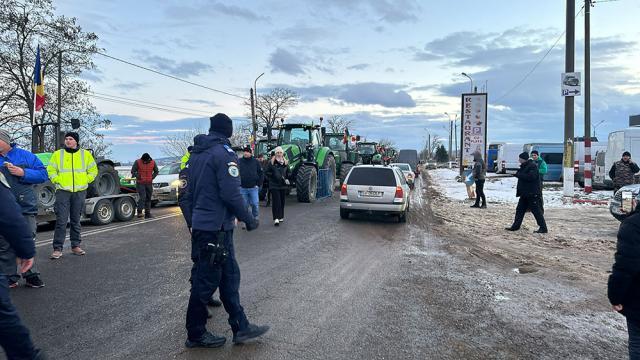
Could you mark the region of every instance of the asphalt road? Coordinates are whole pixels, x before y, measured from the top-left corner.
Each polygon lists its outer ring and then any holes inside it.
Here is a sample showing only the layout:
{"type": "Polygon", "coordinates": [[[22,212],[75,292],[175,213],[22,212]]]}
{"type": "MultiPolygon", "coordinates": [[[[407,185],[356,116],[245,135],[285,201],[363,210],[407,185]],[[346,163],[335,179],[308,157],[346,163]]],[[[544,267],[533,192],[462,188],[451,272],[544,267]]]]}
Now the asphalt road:
{"type": "MultiPolygon", "coordinates": [[[[520,304],[505,304],[500,296],[503,287],[510,287],[511,297],[527,280],[515,279],[507,265],[491,262],[489,257],[451,253],[447,239],[435,237],[429,229],[434,220],[426,199],[426,190],[418,188],[412,195],[412,208],[407,224],[397,224],[394,219],[360,217],[346,221],[339,218],[337,196],[311,204],[298,204],[291,196],[285,212],[285,224],[273,227],[269,208],[261,207],[261,227],[252,233],[238,230],[235,237],[236,252],[242,273],[241,301],[251,322],[271,325],[271,331],[258,341],[234,347],[225,311],[216,307],[208,329],[227,336],[228,344],[218,349],[185,349],[185,312],[189,294],[190,246],[188,233],[177,207],[158,208],[155,219],[97,227],[86,225],[83,245],[88,255],[79,257],[68,252],[58,261],[49,260],[51,229],[43,228],[39,234],[38,263],[47,287],[40,289],[12,289],[13,298],[36,343],[53,359],[448,359],[607,358],[611,351],[610,344],[589,338],[589,332],[575,334],[556,325],[564,319],[547,319],[541,324],[536,311],[525,317],[527,308],[539,309],[536,298],[520,304]]],[[[535,282],[534,286],[550,288],[559,284],[535,282]]],[[[619,356],[622,347],[614,350],[619,356]]]]}

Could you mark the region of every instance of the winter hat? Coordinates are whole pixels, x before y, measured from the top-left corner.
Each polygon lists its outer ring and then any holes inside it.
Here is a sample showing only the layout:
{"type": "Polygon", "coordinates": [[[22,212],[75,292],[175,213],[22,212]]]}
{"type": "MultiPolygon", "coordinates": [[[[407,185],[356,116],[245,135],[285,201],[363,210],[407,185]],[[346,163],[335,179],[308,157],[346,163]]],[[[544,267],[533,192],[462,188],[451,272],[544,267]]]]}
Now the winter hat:
{"type": "Polygon", "coordinates": [[[9,132],[5,130],[1,130],[0,128],[0,141],[2,141],[8,144],[12,143],[10,142],[11,138],[9,132]]]}
{"type": "Polygon", "coordinates": [[[252,153],[252,150],[250,146],[248,145],[246,145],[243,149],[244,152],[247,152],[252,153]]]}
{"type": "Polygon", "coordinates": [[[519,158],[524,160],[528,160],[529,158],[529,154],[527,152],[523,152],[519,154],[519,158]]]}
{"type": "Polygon", "coordinates": [[[232,120],[226,115],[222,113],[219,113],[210,118],[210,127],[209,132],[215,132],[221,134],[227,138],[231,137],[233,133],[233,127],[232,120]]]}
{"type": "Polygon", "coordinates": [[[535,155],[533,154],[538,155],[539,155],[539,152],[537,150],[533,150],[532,152],[531,150],[531,155],[535,155]]]}
{"type": "Polygon", "coordinates": [[[69,131],[71,132],[67,132],[64,137],[70,137],[74,138],[77,143],[79,143],[79,134],[77,132],[73,132],[69,131]]]}
{"type": "Polygon", "coordinates": [[[189,153],[192,152],[193,148],[193,146],[189,146],[188,145],[187,150],[189,153]]]}
{"type": "Polygon", "coordinates": [[[144,153],[141,157],[142,160],[144,161],[148,161],[152,160],[151,156],[147,153],[144,153]]]}
{"type": "Polygon", "coordinates": [[[630,152],[626,151],[622,154],[623,158],[624,156],[628,156],[631,157],[631,156],[630,152]]]}

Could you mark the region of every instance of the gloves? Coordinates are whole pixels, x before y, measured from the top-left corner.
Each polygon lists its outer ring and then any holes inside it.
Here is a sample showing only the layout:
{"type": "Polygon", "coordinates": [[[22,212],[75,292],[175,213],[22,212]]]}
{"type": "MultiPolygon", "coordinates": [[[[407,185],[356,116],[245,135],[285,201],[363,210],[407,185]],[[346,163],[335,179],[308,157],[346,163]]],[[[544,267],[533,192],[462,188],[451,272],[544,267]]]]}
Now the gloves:
{"type": "Polygon", "coordinates": [[[259,226],[259,220],[256,218],[255,217],[252,221],[248,222],[245,223],[247,231],[252,231],[258,228],[259,226]]]}
{"type": "Polygon", "coordinates": [[[287,179],[284,180],[286,185],[290,185],[290,181],[287,179]]]}

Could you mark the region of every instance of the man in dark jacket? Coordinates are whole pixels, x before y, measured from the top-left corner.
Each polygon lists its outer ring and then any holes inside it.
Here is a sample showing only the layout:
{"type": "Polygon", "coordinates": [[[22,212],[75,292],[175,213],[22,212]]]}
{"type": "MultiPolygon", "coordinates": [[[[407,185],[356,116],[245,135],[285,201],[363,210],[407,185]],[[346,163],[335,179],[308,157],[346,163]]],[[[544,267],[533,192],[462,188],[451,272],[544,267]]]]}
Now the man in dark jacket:
{"type": "Polygon", "coordinates": [[[131,172],[134,178],[136,178],[136,187],[139,197],[137,208],[137,213],[139,218],[143,217],[142,210],[144,206],[144,216],[146,218],[151,218],[151,211],[150,213],[153,190],[153,180],[158,174],[158,168],[155,162],[148,153],[144,153],[141,158],[135,161],[132,167],[131,172]]]}
{"type": "Polygon", "coordinates": [[[623,314],[627,320],[629,339],[629,351],[630,359],[640,359],[640,195],[636,199],[639,205],[634,212],[623,221],[619,228],[618,235],[617,250],[615,254],[615,261],[608,282],[608,296],[614,310],[623,314]]]}
{"type": "MultiPolygon", "coordinates": [[[[16,202],[15,198],[9,189],[9,184],[4,175],[0,172],[0,222],[0,234],[10,246],[12,252],[17,256],[20,266],[20,271],[25,274],[33,264],[33,258],[35,254],[35,246],[30,229],[25,219],[21,215],[22,209],[16,202]]],[[[0,345],[3,349],[8,359],[44,359],[42,352],[34,347],[28,330],[22,323],[15,308],[11,302],[7,277],[0,272],[0,345]]]]}
{"type": "MultiPolygon", "coordinates": [[[[36,241],[37,229],[36,216],[38,212],[38,204],[35,186],[48,181],[47,171],[40,159],[32,153],[16,146],[16,144],[10,143],[10,136],[8,132],[0,129],[0,172],[4,174],[11,187],[11,190],[22,210],[22,214],[28,225],[34,242],[36,241]]],[[[0,271],[9,277],[9,287],[17,287],[21,276],[17,273],[16,262],[16,257],[7,241],[0,236],[0,271]]],[[[22,275],[25,280],[25,286],[33,288],[42,288],[44,284],[37,270],[34,266],[22,275]]]]}
{"type": "Polygon", "coordinates": [[[520,168],[515,175],[518,179],[516,196],[520,198],[516,209],[516,213],[514,221],[511,227],[505,229],[509,231],[515,231],[519,230],[527,210],[530,209],[535,218],[539,228],[535,233],[547,233],[548,231],[546,224],[540,205],[540,190],[539,171],[537,165],[530,159],[528,153],[524,152],[519,155],[519,160],[521,164],[520,168]]]}
{"type": "Polygon", "coordinates": [[[622,187],[629,185],[634,183],[634,175],[640,171],[640,167],[635,163],[631,161],[631,156],[630,152],[626,151],[622,154],[622,160],[615,162],[609,172],[609,177],[613,180],[614,184],[614,194],[622,187]]]}
{"type": "Polygon", "coordinates": [[[227,341],[224,336],[214,335],[206,330],[207,305],[215,289],[219,288],[221,300],[229,316],[228,320],[233,333],[233,342],[237,344],[262,335],[268,331],[269,326],[255,326],[248,321],[239,299],[240,271],[236,260],[233,242],[233,234],[236,218],[245,223],[248,231],[258,228],[258,221],[249,212],[240,191],[240,180],[237,158],[228,139],[232,135],[233,129],[232,120],[224,114],[217,114],[211,118],[211,124],[208,136],[196,137],[194,147],[189,160],[189,178],[185,201],[190,205],[193,247],[198,249],[197,260],[193,273],[192,284],[186,319],[188,338],[185,343],[185,347],[220,347],[227,341]]]}
{"type": "Polygon", "coordinates": [[[486,208],[486,197],[484,191],[484,186],[486,179],[486,166],[482,158],[482,154],[479,152],[474,152],[474,163],[472,171],[472,175],[476,186],[476,197],[475,204],[470,207],[475,208],[486,208]],[[480,200],[482,200],[482,205],[480,205],[480,200]]]}
{"type": "Polygon", "coordinates": [[[543,188],[543,183],[544,175],[546,175],[548,171],[548,167],[545,160],[539,156],[539,153],[536,149],[531,152],[531,158],[538,168],[540,185],[540,207],[544,215],[544,200],[542,192],[543,188]]]}
{"type": "Polygon", "coordinates": [[[238,166],[240,173],[241,183],[241,187],[240,191],[244,198],[247,205],[251,207],[254,219],[259,217],[259,189],[264,180],[264,175],[261,164],[258,160],[253,157],[251,146],[246,145],[243,150],[243,157],[238,160],[238,166]]]}

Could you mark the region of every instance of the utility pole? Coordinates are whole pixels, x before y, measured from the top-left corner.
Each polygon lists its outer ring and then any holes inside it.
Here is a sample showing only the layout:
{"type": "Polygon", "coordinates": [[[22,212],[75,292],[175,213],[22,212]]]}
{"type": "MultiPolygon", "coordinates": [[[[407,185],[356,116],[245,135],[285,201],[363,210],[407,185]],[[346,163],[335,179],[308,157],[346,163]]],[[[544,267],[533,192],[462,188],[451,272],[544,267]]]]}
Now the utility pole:
{"type": "Polygon", "coordinates": [[[55,145],[54,149],[59,149],[61,143],[60,134],[61,128],[62,98],[62,50],[58,54],[58,91],[57,114],[57,123],[55,127],[55,133],[54,137],[55,141],[55,145]]]}
{"type": "MultiPolygon", "coordinates": [[[[573,158],[574,122],[574,96],[565,96],[565,113],[564,136],[565,149],[564,150],[563,173],[563,195],[572,197],[574,194],[574,181],[573,158]]],[[[575,54],[575,0],[566,0],[566,41],[565,72],[567,73],[574,72],[575,54]]]]}
{"type": "Polygon", "coordinates": [[[427,151],[427,155],[429,161],[431,158],[431,135],[429,132],[428,136],[427,151]]]}
{"type": "Polygon", "coordinates": [[[255,111],[255,107],[254,90],[252,87],[250,90],[251,116],[252,114],[252,146],[255,150],[257,131],[257,124],[255,111]]]}
{"type": "Polygon", "coordinates": [[[584,93],[585,117],[585,128],[584,143],[585,149],[584,172],[584,189],[587,194],[591,193],[592,189],[592,173],[591,150],[591,136],[590,132],[591,126],[591,114],[590,91],[590,12],[592,4],[592,0],[585,0],[585,64],[584,68],[585,74],[585,89],[584,93]]]}

